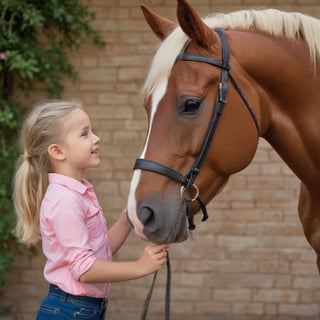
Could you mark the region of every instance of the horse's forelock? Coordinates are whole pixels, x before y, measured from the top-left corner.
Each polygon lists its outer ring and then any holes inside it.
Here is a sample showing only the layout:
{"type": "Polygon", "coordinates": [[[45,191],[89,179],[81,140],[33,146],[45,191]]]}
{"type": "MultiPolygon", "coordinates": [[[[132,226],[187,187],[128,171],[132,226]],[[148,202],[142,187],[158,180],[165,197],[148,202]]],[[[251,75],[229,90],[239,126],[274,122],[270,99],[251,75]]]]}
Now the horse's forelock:
{"type": "Polygon", "coordinates": [[[183,46],[187,39],[186,35],[182,31],[180,27],[176,27],[166,39],[162,42],[155,55],[152,61],[150,69],[146,80],[142,90],[143,95],[147,96],[153,93],[156,88],[168,79],[175,61],[183,46]]]}
{"type": "MultiPolygon", "coordinates": [[[[273,36],[291,39],[302,37],[308,46],[312,62],[316,65],[316,61],[320,54],[320,22],[319,20],[297,12],[292,13],[280,11],[275,9],[269,9],[265,10],[242,10],[224,14],[215,14],[204,18],[204,22],[212,28],[219,27],[225,29],[236,29],[253,30],[266,33],[273,36]]],[[[155,55],[151,64],[150,70],[142,90],[143,95],[147,96],[153,93],[158,86],[168,79],[176,59],[187,39],[186,35],[182,31],[180,27],[176,27],[166,39],[162,42],[155,55]]]]}

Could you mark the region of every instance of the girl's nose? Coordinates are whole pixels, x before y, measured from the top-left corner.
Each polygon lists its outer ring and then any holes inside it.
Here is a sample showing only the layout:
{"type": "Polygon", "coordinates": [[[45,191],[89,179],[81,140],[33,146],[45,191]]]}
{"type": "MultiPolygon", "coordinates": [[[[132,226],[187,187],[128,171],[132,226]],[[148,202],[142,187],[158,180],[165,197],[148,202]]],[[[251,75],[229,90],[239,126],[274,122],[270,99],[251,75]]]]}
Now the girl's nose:
{"type": "Polygon", "coordinates": [[[93,134],[94,138],[94,142],[97,143],[99,143],[101,141],[100,137],[95,134],[93,134]]]}

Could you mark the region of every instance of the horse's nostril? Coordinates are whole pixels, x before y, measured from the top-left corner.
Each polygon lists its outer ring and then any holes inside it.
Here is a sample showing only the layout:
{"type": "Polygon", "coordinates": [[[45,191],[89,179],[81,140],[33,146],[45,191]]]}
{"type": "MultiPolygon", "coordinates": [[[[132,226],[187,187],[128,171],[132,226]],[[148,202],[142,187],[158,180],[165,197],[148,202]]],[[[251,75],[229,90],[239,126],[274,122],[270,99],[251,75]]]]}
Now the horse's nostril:
{"type": "Polygon", "coordinates": [[[139,217],[141,222],[145,225],[149,224],[153,219],[154,221],[154,214],[153,210],[149,207],[144,207],[142,208],[141,208],[139,217]]]}

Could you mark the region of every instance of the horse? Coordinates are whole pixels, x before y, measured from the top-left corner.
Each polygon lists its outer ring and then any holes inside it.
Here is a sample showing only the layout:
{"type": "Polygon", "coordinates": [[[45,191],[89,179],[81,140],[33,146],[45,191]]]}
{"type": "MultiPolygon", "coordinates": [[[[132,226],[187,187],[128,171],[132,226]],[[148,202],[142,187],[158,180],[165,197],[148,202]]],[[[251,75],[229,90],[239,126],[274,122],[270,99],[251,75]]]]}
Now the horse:
{"type": "Polygon", "coordinates": [[[318,256],[317,263],[320,271],[320,71],[319,63],[320,51],[320,20],[297,12],[286,12],[274,9],[243,10],[227,13],[212,14],[202,19],[187,0],[177,0],[177,23],[159,15],[142,4],[141,8],[148,25],[161,42],[154,56],[142,90],[148,121],[148,128],[143,152],[136,161],[128,195],[128,218],[138,237],[157,243],[173,243],[185,241],[189,235],[189,229],[194,229],[193,216],[203,210],[203,220],[207,219],[206,206],[225,186],[230,176],[246,168],[254,157],[260,137],[265,139],[291,169],[301,182],[298,205],[298,213],[306,239],[318,256]]]}

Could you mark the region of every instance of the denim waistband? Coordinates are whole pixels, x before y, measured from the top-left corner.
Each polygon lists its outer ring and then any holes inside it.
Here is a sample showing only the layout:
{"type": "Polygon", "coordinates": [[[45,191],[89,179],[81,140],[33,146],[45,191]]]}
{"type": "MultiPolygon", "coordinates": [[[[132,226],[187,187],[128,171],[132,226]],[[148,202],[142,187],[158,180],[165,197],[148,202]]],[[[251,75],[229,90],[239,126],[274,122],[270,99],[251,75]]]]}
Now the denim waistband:
{"type": "Polygon", "coordinates": [[[79,296],[70,294],[65,292],[55,285],[50,285],[49,288],[49,295],[51,295],[55,296],[61,300],[67,302],[74,303],[78,303],[86,305],[88,305],[96,307],[100,309],[105,307],[108,303],[108,299],[106,298],[98,298],[83,296],[79,296]]]}

